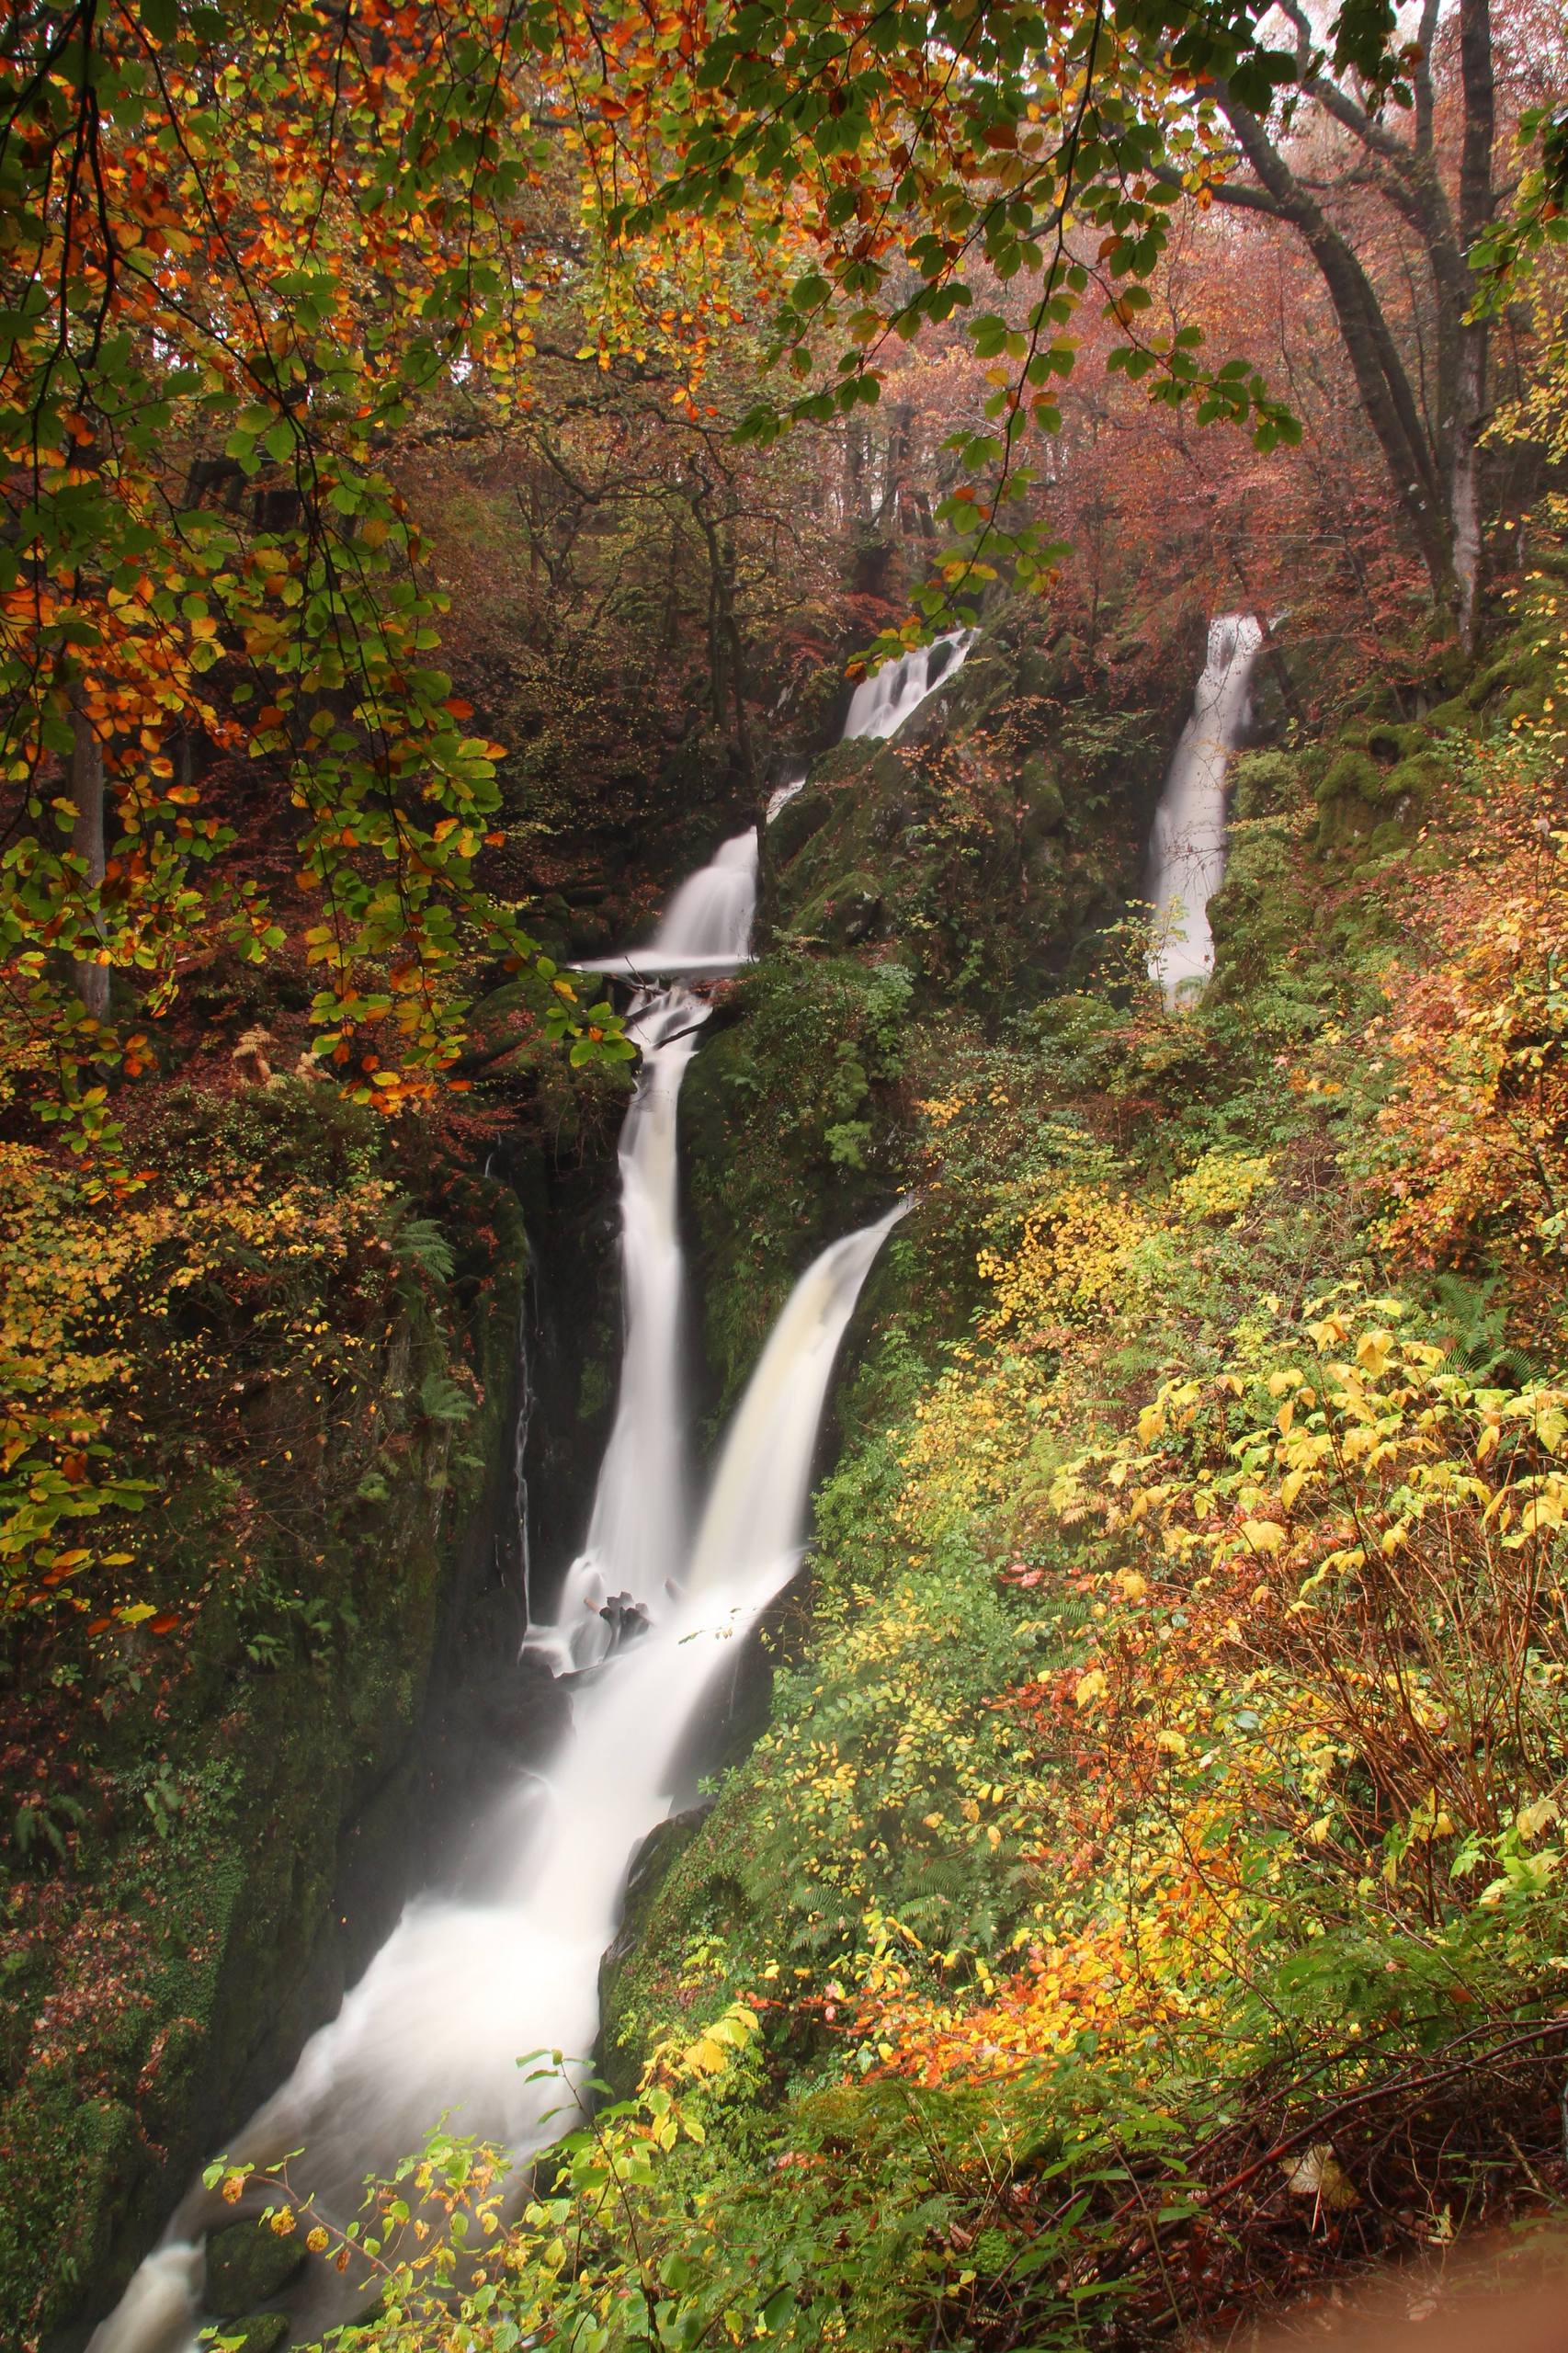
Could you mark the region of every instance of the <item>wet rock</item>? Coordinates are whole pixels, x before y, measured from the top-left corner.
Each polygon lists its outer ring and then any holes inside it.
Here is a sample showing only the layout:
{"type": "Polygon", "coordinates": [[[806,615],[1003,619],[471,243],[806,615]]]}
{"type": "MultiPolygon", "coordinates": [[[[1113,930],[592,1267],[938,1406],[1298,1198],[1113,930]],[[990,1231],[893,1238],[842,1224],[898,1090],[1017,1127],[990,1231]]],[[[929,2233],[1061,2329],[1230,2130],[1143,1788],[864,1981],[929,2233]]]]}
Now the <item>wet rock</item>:
{"type": "MultiPolygon", "coordinates": [[[[223,2321],[254,2314],[292,2281],[303,2268],[307,2256],[298,2233],[280,2238],[264,2222],[244,2222],[214,2233],[208,2242],[206,2308],[223,2321]]],[[[268,2353],[268,2348],[257,2346],[256,2353],[268,2353]]]]}
{"type": "Polygon", "coordinates": [[[251,2313],[240,2320],[223,2323],[221,2333],[224,2345],[237,2345],[243,2353],[276,2353],[289,2336],[290,2325],[288,2314],[273,2312],[251,2313]]]}
{"type": "Polygon", "coordinates": [[[624,1591],[608,1597],[597,1612],[610,1629],[612,1650],[618,1650],[650,1631],[650,1620],[646,1608],[624,1591]]]}
{"type": "Polygon", "coordinates": [[[619,1993],[628,1962],[638,1949],[657,1895],[674,1864],[691,1844],[713,1806],[710,1798],[656,1824],[636,1849],[630,1870],[621,1923],[601,1961],[599,1974],[601,2032],[598,2069],[619,2097],[629,2097],[634,2092],[641,2069],[641,2055],[621,2047],[620,2029],[625,2024],[619,1993]]]}

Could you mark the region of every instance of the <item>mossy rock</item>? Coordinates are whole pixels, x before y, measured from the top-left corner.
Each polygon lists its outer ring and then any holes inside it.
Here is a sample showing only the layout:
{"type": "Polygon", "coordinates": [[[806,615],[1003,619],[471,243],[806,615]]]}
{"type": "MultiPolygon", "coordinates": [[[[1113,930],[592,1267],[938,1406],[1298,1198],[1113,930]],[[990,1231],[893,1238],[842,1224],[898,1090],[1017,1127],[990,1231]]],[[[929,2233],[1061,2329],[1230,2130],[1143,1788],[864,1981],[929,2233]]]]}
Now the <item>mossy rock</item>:
{"type": "Polygon", "coordinates": [[[1500,726],[1510,727],[1517,721],[1536,721],[1541,717],[1547,688],[1544,683],[1521,686],[1506,696],[1498,708],[1496,717],[1500,726]]]}
{"type": "Polygon", "coordinates": [[[1232,765],[1231,813],[1233,820],[1245,821],[1273,813],[1291,800],[1301,779],[1301,764],[1290,755],[1278,750],[1256,750],[1242,754],[1232,765]]]}
{"type": "Polygon", "coordinates": [[[1348,801],[1358,801],[1369,807],[1376,805],[1382,794],[1383,774],[1368,751],[1349,745],[1335,756],[1316,786],[1317,801],[1324,805],[1348,801]]]}
{"type": "Polygon", "coordinates": [[[1068,682],[1066,666],[1059,645],[1051,649],[1027,648],[1018,655],[1016,670],[1016,691],[1022,697],[1056,699],[1062,696],[1068,682]]]}
{"type": "Polygon", "coordinates": [[[205,2305],[219,2320],[239,2319],[269,2303],[300,2275],[307,2256],[298,2234],[279,2236],[262,2222],[241,2222],[214,2233],[208,2241],[205,2305]]]}
{"type": "Polygon", "coordinates": [[[1437,705],[1428,712],[1425,724],[1428,734],[1441,734],[1458,732],[1472,737],[1476,732],[1475,713],[1464,696],[1460,694],[1449,698],[1437,705]]]}
{"type": "Polygon", "coordinates": [[[222,2323],[219,2331],[219,2342],[225,2347],[237,2347],[241,2353],[276,2353],[290,2333],[290,2319],[285,2313],[265,2312],[222,2323]]]}
{"type": "Polygon", "coordinates": [[[1383,779],[1382,799],[1399,813],[1401,803],[1409,803],[1408,813],[1419,815],[1436,800],[1452,779],[1452,763],[1428,746],[1403,759],[1383,779]]]}
{"type": "Polygon", "coordinates": [[[1358,716],[1345,722],[1337,732],[1337,743],[1342,746],[1367,753],[1384,764],[1394,762],[1420,748],[1426,731],[1420,723],[1397,721],[1384,714],[1371,713],[1358,716]]]}
{"type": "Polygon", "coordinates": [[[1493,661],[1476,674],[1463,692],[1463,699],[1472,711],[1491,708],[1493,715],[1506,721],[1520,710],[1530,716],[1539,712],[1541,697],[1551,690],[1554,666],[1551,654],[1532,642],[1523,642],[1517,637],[1508,642],[1493,661]]]}
{"type": "MultiPolygon", "coordinates": [[[[858,737],[835,745],[819,756],[812,765],[810,782],[812,787],[844,783],[861,775],[878,756],[883,747],[877,739],[858,737]]],[[[795,807],[806,796],[802,793],[790,807],[795,807]]]]}
{"type": "Polygon", "coordinates": [[[642,1945],[653,1907],[674,1867],[696,1837],[711,1806],[705,1802],[669,1818],[650,1832],[638,1849],[631,1867],[621,1924],[599,1967],[601,2028],[600,2070],[619,2097],[631,2097],[635,2091],[645,2054],[639,2045],[628,1999],[629,1967],[642,1945]]]}
{"type": "Polygon", "coordinates": [[[765,858],[770,872],[789,863],[829,818],[833,805],[829,794],[809,785],[784,806],[765,835],[765,858]]]}
{"type": "Polygon", "coordinates": [[[1403,723],[1382,721],[1368,728],[1365,749],[1377,760],[1386,763],[1395,763],[1418,752],[1426,744],[1426,731],[1420,724],[1413,722],[1403,723]]]}
{"type": "Polygon", "coordinates": [[[821,897],[802,913],[802,926],[835,949],[855,946],[880,935],[884,897],[875,876],[860,870],[836,880],[821,897]]]}
{"type": "Polygon", "coordinates": [[[1065,797],[1050,764],[1043,755],[1037,755],[1025,761],[1018,776],[1018,790],[1028,811],[1023,835],[1026,848],[1033,849],[1042,836],[1058,832],[1064,822],[1066,813],[1065,797]]]}
{"type": "MultiPolygon", "coordinates": [[[[993,702],[1014,688],[1016,675],[1013,664],[1002,653],[981,648],[971,654],[961,669],[953,676],[949,689],[947,678],[939,678],[931,691],[931,698],[941,697],[946,689],[955,717],[971,724],[993,702]]],[[[893,740],[900,742],[916,741],[929,731],[939,708],[929,697],[920,710],[926,714],[926,726],[918,726],[919,713],[914,715],[893,740]]]]}

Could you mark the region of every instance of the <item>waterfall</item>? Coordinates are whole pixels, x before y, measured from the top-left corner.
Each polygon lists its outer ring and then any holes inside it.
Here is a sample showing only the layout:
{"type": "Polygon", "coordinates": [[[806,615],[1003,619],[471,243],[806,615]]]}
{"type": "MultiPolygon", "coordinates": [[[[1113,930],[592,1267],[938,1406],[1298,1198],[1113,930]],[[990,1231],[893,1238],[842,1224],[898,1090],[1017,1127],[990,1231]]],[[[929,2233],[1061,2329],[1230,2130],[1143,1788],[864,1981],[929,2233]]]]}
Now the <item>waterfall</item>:
{"type": "Polygon", "coordinates": [[[1263,638],[1262,625],[1252,616],[1229,614],[1210,623],[1206,664],[1199,681],[1192,712],[1172,758],[1157,808],[1151,844],[1151,895],[1154,908],[1154,941],[1147,967],[1171,1006],[1196,998],[1213,969],[1214,952],[1207,908],[1222,878],[1225,859],[1225,775],[1248,719],[1251,676],[1263,638]]]}
{"type": "Polygon", "coordinates": [[[680,884],[655,935],[652,951],[677,962],[692,955],[744,961],[748,954],[756,899],[758,856],[756,832],[751,828],[723,843],[711,863],[680,884]]]}
{"type": "Polygon", "coordinates": [[[529,1486],[528,1469],[528,1456],[535,1404],[530,1346],[530,1324],[533,1302],[532,1252],[525,1231],[524,1242],[529,1252],[529,1270],[521,1290],[516,1347],[518,1395],[513,1432],[513,1482],[518,1566],[525,1619],[532,1612],[532,1574],[529,1486]]]}
{"type": "Polygon", "coordinates": [[[862,737],[885,739],[894,734],[926,698],[961,666],[973,641],[974,631],[956,631],[936,638],[929,645],[914,649],[898,661],[886,663],[875,675],[863,678],[855,688],[842,732],[843,740],[862,737]]]}
{"type": "Polygon", "coordinates": [[[599,1612],[611,1595],[624,1591],[645,1608],[656,1606],[668,1581],[678,1574],[686,1520],[685,1428],[681,1412],[680,1349],[684,1264],[677,1226],[677,1106],[680,1085],[710,1008],[685,990],[676,988],[642,998],[627,1030],[642,1047],[642,1067],[619,1145],[624,1337],[620,1381],[611,1433],[597,1483],[585,1548],[568,1571],[553,1625],[531,1628],[529,1641],[561,1671],[594,1665],[610,1647],[611,1625],[599,1612]]]}
{"type": "MultiPolygon", "coordinates": [[[[230,2143],[234,2163],[261,2167],[301,2150],[291,2176],[341,2225],[358,2211],[365,2178],[417,2150],[437,2121],[508,2149],[519,2178],[529,2158],[559,2136],[581,2092],[598,2024],[597,1968],[618,1924],[628,1869],[638,1844],[671,1810],[680,1758],[715,1680],[798,1563],[809,1499],[812,1461],[835,1358],[878,1249],[906,1203],[824,1251],[793,1288],[733,1418],[694,1537],[686,1478],[687,1390],[681,1336],[683,1268],[676,1215],[676,1120],[680,1082],[709,1007],[684,987],[640,994],[630,1024],[644,1060],[619,1146],[625,1342],[616,1415],[594,1499],[587,1540],[552,1626],[530,1628],[529,1643],[574,1676],[572,1721],[545,1777],[520,1773],[474,1834],[460,1896],[414,1900],[335,2018],[310,2040],[290,2076],[230,2143]],[[568,2054],[560,2074],[540,2075],[517,2061],[545,2051],[568,2054]],[[618,1609],[607,1588],[619,1580],[635,1608],[618,1609]]],[[[89,2347],[89,2353],[194,2353],[203,2290],[205,2232],[257,2212],[264,2184],[233,2208],[198,2183],[89,2347]]],[[[756,833],[733,840],[676,894],[647,957],[721,957],[729,970],[746,956],[756,889],[756,833]]],[[[287,2300],[296,2337],[312,2337],[353,2317],[367,2279],[358,2259],[344,2276],[314,2258],[287,2300]]]]}
{"type": "Polygon", "coordinates": [[[97,2328],[91,2340],[92,2353],[180,2353],[189,2341],[192,2326],[199,2313],[203,2268],[202,2250],[198,2243],[175,2236],[172,2230],[163,2245],[140,2266],[115,2312],[97,2328]]]}
{"type": "Polygon", "coordinates": [[[766,822],[771,824],[780,813],[802,790],[806,781],[806,771],[802,768],[790,776],[771,791],[766,805],[765,815],[766,822]]]}
{"type": "Polygon", "coordinates": [[[758,838],[754,826],[724,842],[712,862],[680,884],[652,941],[604,958],[581,961],[575,969],[634,980],[722,977],[733,972],[748,961],[757,882],[758,838]]]}
{"type": "Polygon", "coordinates": [[[693,1551],[688,1587],[695,1596],[722,1586],[726,1580],[769,1577],[782,1550],[792,1557],[809,1489],[811,1464],[835,1357],[866,1276],[891,1227],[910,1207],[904,1200],[875,1223],[829,1246],[800,1280],[774,1327],[741,1403],[715,1475],[693,1551]]]}

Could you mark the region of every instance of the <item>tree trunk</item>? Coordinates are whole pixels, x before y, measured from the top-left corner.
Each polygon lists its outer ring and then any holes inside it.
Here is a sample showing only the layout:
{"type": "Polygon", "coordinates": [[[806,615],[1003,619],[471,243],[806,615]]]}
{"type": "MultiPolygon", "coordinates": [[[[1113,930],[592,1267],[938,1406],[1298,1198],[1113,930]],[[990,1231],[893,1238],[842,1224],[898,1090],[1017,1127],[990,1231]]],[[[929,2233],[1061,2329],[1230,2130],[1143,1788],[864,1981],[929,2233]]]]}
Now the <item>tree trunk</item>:
{"type": "Polygon", "coordinates": [[[1465,347],[1457,386],[1457,412],[1452,431],[1449,475],[1449,505],[1452,547],[1456,622],[1460,642],[1467,653],[1473,651],[1483,541],[1479,473],[1479,437],[1483,413],[1484,354],[1482,328],[1465,330],[1465,347]]]}
{"type": "Polygon", "coordinates": [[[1465,320],[1474,289],[1469,257],[1493,215],[1495,106],[1489,0],[1460,0],[1462,137],[1456,207],[1451,207],[1440,170],[1430,55],[1438,26],[1438,0],[1425,0],[1414,81],[1414,141],[1406,142],[1336,82],[1313,69],[1315,30],[1299,0],[1279,0],[1297,30],[1303,88],[1363,151],[1355,176],[1374,186],[1419,237],[1430,277],[1437,327],[1437,415],[1425,418],[1375,290],[1353,247],[1256,117],[1221,86],[1219,100],[1257,185],[1221,184],[1213,191],[1219,201],[1273,218],[1297,230],[1319,266],[1364,407],[1440,603],[1450,609],[1466,650],[1473,644],[1483,533],[1478,444],[1485,422],[1486,326],[1465,320]]]}
{"type": "MultiPolygon", "coordinates": [[[[1461,316],[1449,484],[1450,523],[1453,538],[1457,613],[1461,640],[1467,651],[1472,649],[1482,550],[1478,445],[1485,415],[1486,329],[1483,323],[1464,324],[1461,316]]],[[[1467,267],[1476,242],[1490,223],[1494,207],[1493,153],[1495,137],[1495,97],[1489,0],[1460,0],[1460,66],[1464,102],[1464,127],[1459,182],[1459,234],[1467,267]]]]}
{"type": "MultiPolygon", "coordinates": [[[[69,774],[70,795],[75,809],[72,836],[72,850],[85,863],[86,886],[95,892],[102,886],[106,870],[104,760],[101,744],[88,716],[80,687],[72,690],[73,748],[69,774]]],[[[91,960],[76,959],[73,966],[75,988],[88,1015],[101,1022],[108,1011],[110,968],[91,960]]]]}

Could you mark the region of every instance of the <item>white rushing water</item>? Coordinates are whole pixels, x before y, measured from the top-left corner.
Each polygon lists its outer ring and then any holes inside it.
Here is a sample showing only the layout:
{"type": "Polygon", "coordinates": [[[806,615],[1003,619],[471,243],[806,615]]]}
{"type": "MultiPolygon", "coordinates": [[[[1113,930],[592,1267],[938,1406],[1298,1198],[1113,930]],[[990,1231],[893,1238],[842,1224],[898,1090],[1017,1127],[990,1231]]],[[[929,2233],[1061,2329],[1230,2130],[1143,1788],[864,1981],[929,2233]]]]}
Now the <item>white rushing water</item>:
{"type": "Polygon", "coordinates": [[[646,1606],[657,1601],[681,1568],[687,1514],[685,1429],[681,1415],[680,1354],[685,1265],[678,1233],[677,1106],[680,1086],[710,1007],[678,986],[642,997],[627,1029],[642,1049],[642,1073],[619,1142],[624,1337],[620,1381],[611,1433],[597,1482],[586,1545],[568,1572],[553,1624],[532,1631],[529,1643],[560,1671],[594,1665],[610,1647],[611,1627],[600,1612],[609,1596],[626,1590],[646,1606]]]}
{"type": "Polygon", "coordinates": [[[722,977],[736,971],[749,960],[751,928],[756,907],[759,842],[755,826],[725,842],[710,864],[680,884],[652,942],[603,958],[582,961],[575,969],[635,980],[722,977]]]}
{"type": "MultiPolygon", "coordinates": [[[[676,1127],[679,1086],[709,1007],[682,986],[642,993],[631,1023],[644,1060],[619,1146],[625,1341],[618,1408],[594,1498],[589,1534],[551,1626],[530,1628],[529,1643],[574,1677],[572,1722],[546,1776],[521,1772],[474,1836],[460,1899],[428,1896],[412,1902],[335,2018],[311,2039],[290,2078],[233,2140],[229,2159],[263,2166],[298,2151],[290,2182],[341,2225],[358,2211],[365,2178],[416,2151],[438,2121],[510,2150],[517,2168],[569,2127],[598,2029],[598,1963],[617,1927],[631,1857],[676,1801],[682,1755],[723,1666],[798,1565],[809,1501],[812,1463],[834,1361],[877,1250],[907,1203],[821,1253],[792,1290],[732,1421],[699,1525],[693,1530],[686,1461],[688,1392],[681,1338],[683,1266],[677,1222],[676,1127]],[[516,2063],[540,2052],[567,2054],[559,2074],[516,2063]]],[[[188,2353],[202,2311],[204,2232],[256,2211],[258,2191],[232,2208],[198,2185],[90,2345],[90,2353],[188,2353]]],[[[676,894],[660,930],[658,952],[746,956],[756,897],[756,833],[737,837],[676,894]]],[[[344,2277],[312,2261],[305,2286],[291,2292],[296,2334],[312,2336],[351,2316],[365,2283],[358,2264],[344,2277]]]]}
{"type": "Polygon", "coordinates": [[[1171,761],[1155,814],[1151,847],[1151,894],[1154,909],[1154,939],[1148,968],[1171,1006],[1199,995],[1213,968],[1214,951],[1207,909],[1222,879],[1225,860],[1225,779],[1229,763],[1247,722],[1252,674],[1263,638],[1262,625],[1252,616],[1228,614],[1210,625],[1206,662],[1197,688],[1194,708],[1171,761]]]}
{"type": "Polygon", "coordinates": [[[802,769],[790,775],[773,790],[767,801],[765,813],[766,822],[771,824],[784,808],[803,790],[806,780],[806,771],[802,769]]]}
{"type": "Polygon", "coordinates": [[[856,686],[842,731],[842,738],[891,738],[935,688],[950,678],[963,664],[972,643],[974,631],[956,631],[936,638],[928,646],[915,648],[897,662],[888,662],[872,676],[865,677],[856,686]]]}

